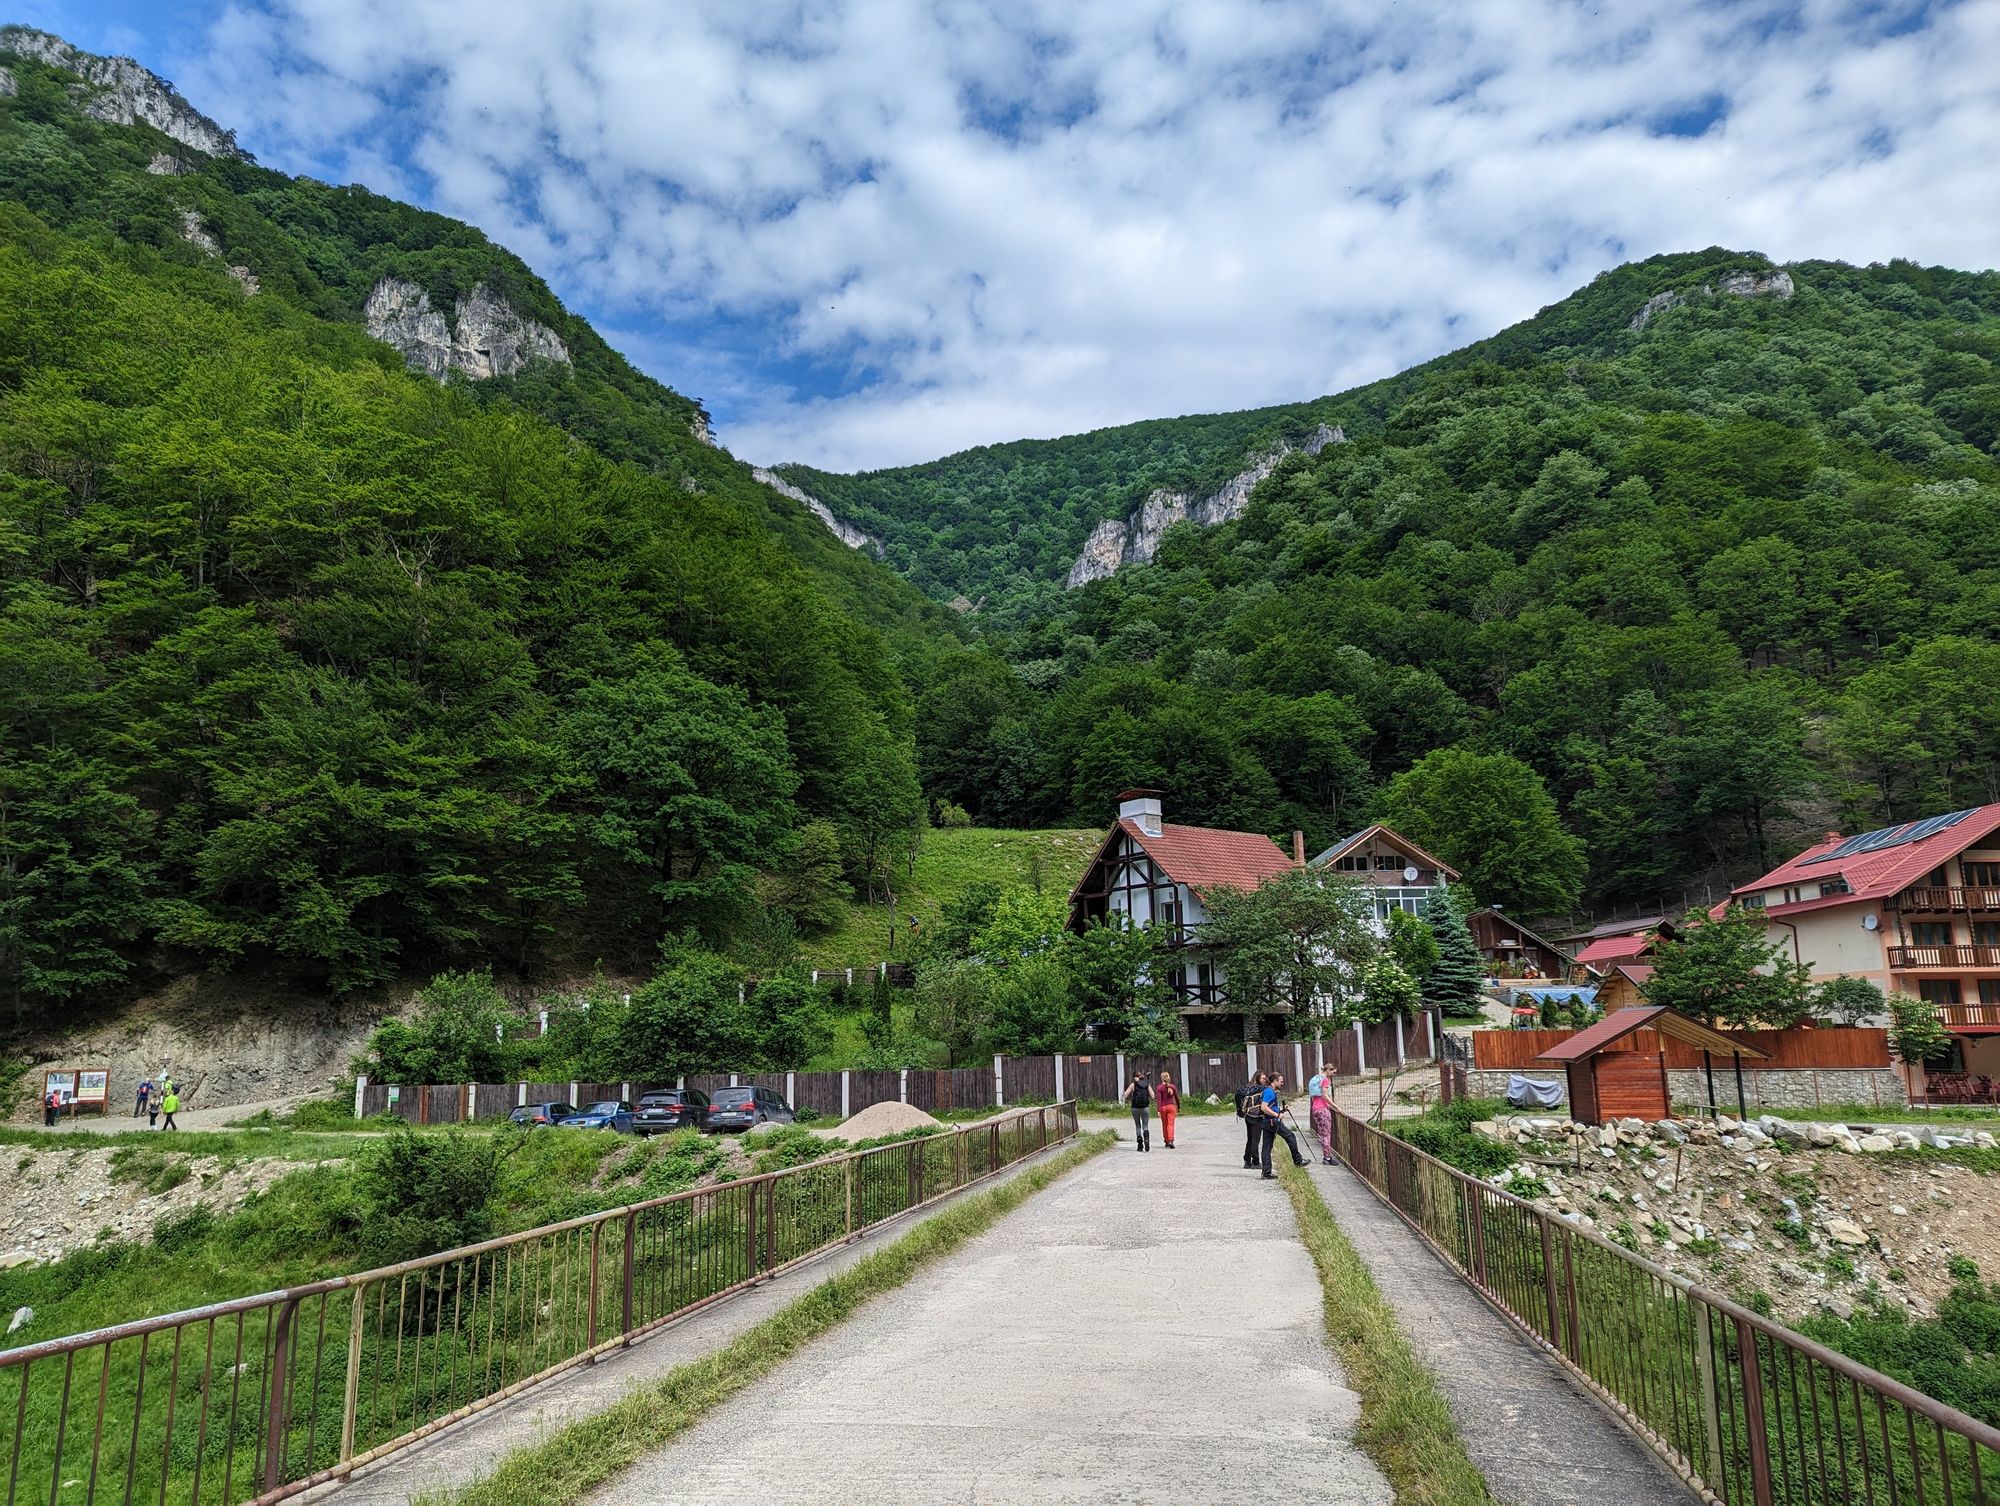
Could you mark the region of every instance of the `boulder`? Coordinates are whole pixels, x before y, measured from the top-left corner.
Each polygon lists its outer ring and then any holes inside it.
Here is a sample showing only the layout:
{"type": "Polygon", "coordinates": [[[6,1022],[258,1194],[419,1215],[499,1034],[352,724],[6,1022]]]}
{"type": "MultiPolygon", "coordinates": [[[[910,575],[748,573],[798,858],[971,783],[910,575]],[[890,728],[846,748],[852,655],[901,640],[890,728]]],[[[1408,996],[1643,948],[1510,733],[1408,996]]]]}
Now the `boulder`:
{"type": "Polygon", "coordinates": [[[1769,1122],[1769,1132],[1773,1140],[1795,1148],[1803,1148],[1813,1143],[1807,1126],[1787,1120],[1773,1118],[1769,1122]]]}
{"type": "Polygon", "coordinates": [[[24,1305],[16,1309],[6,1331],[10,1335],[25,1327],[34,1320],[35,1313],[32,1307],[24,1305]]]}
{"type": "Polygon", "coordinates": [[[1836,1218],[1828,1221],[1825,1227],[1826,1236],[1840,1245],[1851,1247],[1865,1246],[1868,1241],[1868,1235],[1860,1226],[1847,1219],[1836,1218]]]}
{"type": "Polygon", "coordinates": [[[1887,1152],[1895,1148],[1894,1142],[1890,1137],[1879,1134],[1871,1134],[1861,1138],[1858,1142],[1858,1148],[1861,1152],[1873,1154],[1887,1152]]]}
{"type": "Polygon", "coordinates": [[[1677,1145],[1685,1143],[1688,1137],[1686,1131],[1678,1124],[1673,1121],[1662,1121],[1653,1127],[1655,1135],[1666,1142],[1677,1145]]]}

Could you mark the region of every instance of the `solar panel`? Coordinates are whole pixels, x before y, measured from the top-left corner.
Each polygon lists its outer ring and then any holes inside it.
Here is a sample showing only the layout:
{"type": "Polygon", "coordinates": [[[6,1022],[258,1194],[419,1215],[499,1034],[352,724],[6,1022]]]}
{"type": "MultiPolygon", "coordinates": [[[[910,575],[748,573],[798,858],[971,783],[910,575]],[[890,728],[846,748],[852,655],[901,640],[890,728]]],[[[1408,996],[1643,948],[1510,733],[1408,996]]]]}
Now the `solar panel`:
{"type": "Polygon", "coordinates": [[[1961,822],[1975,812],[1976,807],[1913,822],[1884,828],[1849,838],[1830,851],[1808,861],[1812,864],[1886,850],[1930,837],[1961,822]]]}

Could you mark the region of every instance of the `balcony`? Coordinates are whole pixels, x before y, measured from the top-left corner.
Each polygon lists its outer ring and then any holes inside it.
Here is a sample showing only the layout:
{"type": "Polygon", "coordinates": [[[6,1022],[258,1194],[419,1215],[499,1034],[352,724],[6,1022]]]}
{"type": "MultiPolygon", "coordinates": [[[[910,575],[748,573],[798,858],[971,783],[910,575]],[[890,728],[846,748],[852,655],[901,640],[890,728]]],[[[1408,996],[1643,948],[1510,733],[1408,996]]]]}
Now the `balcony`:
{"type": "Polygon", "coordinates": [[[1892,946],[1888,948],[1889,967],[1894,970],[1937,969],[2000,969],[2000,945],[1966,944],[1919,946],[1892,946]]]}
{"type": "Polygon", "coordinates": [[[1975,1034],[2000,1033],[2000,1003],[1971,1003],[1951,1005],[1936,1005],[1934,1011],[1939,1023],[1949,1031],[1962,1031],[1975,1034]]]}
{"type": "Polygon", "coordinates": [[[1941,913],[2000,910],[2000,888],[1983,886],[1967,887],[1945,887],[1921,886],[1907,889],[1892,902],[1892,907],[1908,912],[1941,913]]]}

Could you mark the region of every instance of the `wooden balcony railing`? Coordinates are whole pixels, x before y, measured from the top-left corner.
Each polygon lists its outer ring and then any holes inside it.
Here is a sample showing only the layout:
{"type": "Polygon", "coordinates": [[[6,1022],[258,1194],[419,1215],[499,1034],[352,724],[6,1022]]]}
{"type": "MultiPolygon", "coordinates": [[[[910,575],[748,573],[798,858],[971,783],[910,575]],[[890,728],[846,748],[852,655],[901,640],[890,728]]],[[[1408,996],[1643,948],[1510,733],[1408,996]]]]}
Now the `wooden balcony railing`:
{"type": "Polygon", "coordinates": [[[1934,1008],[1937,1019],[1947,1030],[2000,1031],[2000,1003],[1970,1003],[1972,1004],[1939,1005],[1934,1008]]]}
{"type": "Polygon", "coordinates": [[[1908,912],[1955,912],[2000,910],[2000,888],[1983,886],[1969,887],[1915,886],[1906,890],[1892,902],[1893,906],[1908,912]]]}
{"type": "Polygon", "coordinates": [[[2000,945],[1964,944],[1945,945],[1893,946],[1888,949],[1890,969],[1922,969],[1945,968],[1963,969],[2000,968],[2000,945]]]}

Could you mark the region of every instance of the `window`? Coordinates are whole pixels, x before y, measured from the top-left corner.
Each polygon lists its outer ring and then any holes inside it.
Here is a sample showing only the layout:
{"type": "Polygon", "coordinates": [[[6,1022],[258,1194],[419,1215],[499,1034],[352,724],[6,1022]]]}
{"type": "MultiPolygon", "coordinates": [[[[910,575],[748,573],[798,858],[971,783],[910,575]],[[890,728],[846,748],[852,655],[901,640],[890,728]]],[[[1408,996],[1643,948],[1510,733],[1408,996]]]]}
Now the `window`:
{"type": "Polygon", "coordinates": [[[1349,854],[1337,859],[1333,866],[1339,870],[1350,872],[1367,871],[1370,866],[1368,856],[1360,854],[1349,854]]]}
{"type": "Polygon", "coordinates": [[[1850,893],[1850,886],[1843,876],[1838,876],[1833,879],[1821,882],[1819,886],[1819,893],[1821,897],[1850,893]]]}
{"type": "Polygon", "coordinates": [[[1954,1006],[1961,1003],[1961,989],[1959,979],[1924,979],[1919,981],[1919,995],[1925,1001],[1935,1006],[1954,1006]]]}
{"type": "Polygon", "coordinates": [[[1795,904],[1800,902],[1802,898],[1802,890],[1796,886],[1789,886],[1784,889],[1782,902],[1786,904],[1795,904]]]}
{"type": "Polygon", "coordinates": [[[2000,888],[2000,862],[1988,861],[1968,861],[1962,864],[1965,886],[1970,887],[2000,888]]]}
{"type": "Polygon", "coordinates": [[[1941,866],[1936,869],[1926,878],[1925,883],[1931,887],[1947,887],[1946,869],[1941,866]]]}
{"type": "Polygon", "coordinates": [[[1990,947],[2000,947],[2000,921],[1977,921],[1972,924],[1972,940],[1975,945],[1990,947]]]}
{"type": "Polygon", "coordinates": [[[1948,947],[1954,943],[1951,922],[1912,922],[1910,928],[1912,944],[1921,947],[1948,947]]]}
{"type": "Polygon", "coordinates": [[[1760,892],[1743,896],[1738,902],[1746,909],[1761,910],[1766,908],[1766,896],[1760,892]]]}
{"type": "Polygon", "coordinates": [[[1392,854],[1376,854],[1373,865],[1377,871],[1397,871],[1405,866],[1404,860],[1399,856],[1392,854]]]}
{"type": "Polygon", "coordinates": [[[1981,1005],[2000,1005],[2000,979],[1982,979],[1979,983],[1979,997],[1981,1005]]]}

